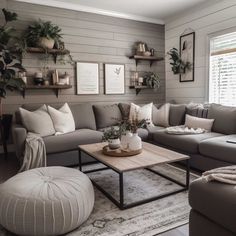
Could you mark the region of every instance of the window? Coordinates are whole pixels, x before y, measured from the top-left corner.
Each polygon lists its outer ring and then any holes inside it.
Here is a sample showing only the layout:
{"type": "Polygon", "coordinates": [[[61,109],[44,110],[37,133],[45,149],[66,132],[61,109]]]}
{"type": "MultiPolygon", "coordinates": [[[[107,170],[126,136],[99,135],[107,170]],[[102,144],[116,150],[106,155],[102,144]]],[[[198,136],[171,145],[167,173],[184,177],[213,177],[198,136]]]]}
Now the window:
{"type": "Polygon", "coordinates": [[[210,69],[209,90],[209,102],[213,103],[217,103],[225,105],[236,106],[236,32],[226,34],[212,38],[210,41],[210,69]]]}

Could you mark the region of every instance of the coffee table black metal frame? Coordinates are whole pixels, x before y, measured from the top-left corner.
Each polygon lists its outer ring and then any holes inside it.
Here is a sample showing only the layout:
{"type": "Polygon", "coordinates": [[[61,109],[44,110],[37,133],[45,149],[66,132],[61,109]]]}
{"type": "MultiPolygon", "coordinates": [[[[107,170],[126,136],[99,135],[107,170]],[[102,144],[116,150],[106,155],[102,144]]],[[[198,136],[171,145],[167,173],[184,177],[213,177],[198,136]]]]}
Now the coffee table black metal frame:
{"type": "MultiPolygon", "coordinates": [[[[110,169],[117,173],[119,176],[119,200],[116,199],[102,187],[92,179],[91,180],[96,188],[99,190],[110,200],[118,207],[122,210],[131,208],[140,205],[172,195],[182,192],[187,191],[189,188],[190,168],[189,159],[186,159],[186,182],[182,183],[172,178],[152,169],[148,168],[143,168],[166,179],[180,186],[181,188],[177,190],[171,191],[164,193],[145,199],[127,204],[125,204],[124,199],[124,185],[123,181],[124,177],[124,173],[129,171],[133,171],[134,170],[130,170],[124,171],[122,172],[115,169],[110,166],[108,166],[100,160],[97,159],[88,152],[79,148],[78,149],[79,170],[84,173],[90,173],[110,169]],[[107,167],[83,171],[82,168],[82,163],[81,159],[82,156],[82,152],[85,153],[99,162],[106,166],[107,167]]],[[[175,162],[170,162],[172,163],[177,162],[179,161],[173,161],[175,162]]]]}

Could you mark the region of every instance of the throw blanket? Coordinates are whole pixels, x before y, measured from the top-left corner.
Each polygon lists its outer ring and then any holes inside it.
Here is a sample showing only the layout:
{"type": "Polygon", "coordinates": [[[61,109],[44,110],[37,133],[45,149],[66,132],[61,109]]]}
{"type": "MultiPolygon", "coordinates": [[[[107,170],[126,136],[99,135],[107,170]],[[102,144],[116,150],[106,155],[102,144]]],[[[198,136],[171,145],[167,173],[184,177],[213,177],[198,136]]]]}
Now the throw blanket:
{"type": "Polygon", "coordinates": [[[166,132],[170,134],[180,134],[184,135],[189,134],[200,134],[205,132],[205,130],[200,128],[195,129],[186,127],[184,126],[172,126],[174,127],[170,127],[166,128],[166,132]]]}
{"type": "Polygon", "coordinates": [[[24,154],[23,163],[19,172],[22,172],[31,169],[41,167],[45,167],[46,165],[46,150],[45,145],[43,140],[39,135],[32,133],[28,133],[27,136],[25,146],[25,150],[24,154]]]}
{"type": "Polygon", "coordinates": [[[235,166],[231,166],[223,167],[219,168],[204,172],[203,175],[203,179],[207,181],[207,182],[212,181],[217,181],[225,183],[230,184],[236,185],[236,166],[234,165],[235,166]]]}

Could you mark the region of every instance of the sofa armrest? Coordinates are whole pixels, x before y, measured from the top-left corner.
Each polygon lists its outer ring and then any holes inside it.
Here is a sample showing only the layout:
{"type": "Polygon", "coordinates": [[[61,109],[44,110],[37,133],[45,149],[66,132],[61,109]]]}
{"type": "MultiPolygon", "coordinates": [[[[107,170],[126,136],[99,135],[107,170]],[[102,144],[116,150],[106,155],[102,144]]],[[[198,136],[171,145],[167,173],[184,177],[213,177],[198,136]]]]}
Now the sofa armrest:
{"type": "Polygon", "coordinates": [[[14,141],[16,155],[19,160],[23,159],[22,158],[23,153],[25,148],[25,142],[27,135],[27,131],[23,126],[15,124],[13,124],[12,129],[13,143],[14,141]]]}

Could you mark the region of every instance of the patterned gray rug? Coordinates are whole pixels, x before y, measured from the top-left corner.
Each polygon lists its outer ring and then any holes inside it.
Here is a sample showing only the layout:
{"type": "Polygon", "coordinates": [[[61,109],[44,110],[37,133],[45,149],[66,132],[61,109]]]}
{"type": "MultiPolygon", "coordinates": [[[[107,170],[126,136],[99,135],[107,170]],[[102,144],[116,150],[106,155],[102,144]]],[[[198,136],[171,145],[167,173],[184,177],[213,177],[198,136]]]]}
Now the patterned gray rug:
{"type": "MultiPolygon", "coordinates": [[[[188,223],[190,207],[188,203],[188,193],[184,192],[129,209],[121,211],[99,191],[95,188],[95,193],[96,197],[94,209],[90,217],[81,227],[74,231],[67,234],[67,236],[120,236],[153,236],[184,224],[188,223]]],[[[153,196],[168,191],[177,190],[179,186],[147,170],[136,170],[138,171],[129,172],[124,175],[125,197],[125,202],[130,202],[153,196]]],[[[117,197],[118,195],[118,175],[110,170],[88,174],[92,179],[96,179],[97,182],[117,197]]],[[[184,182],[185,180],[185,173],[183,170],[168,165],[155,167],[153,168],[177,180],[184,182]]],[[[0,225],[0,236],[11,236],[13,235],[1,228],[0,225]]],[[[191,181],[198,177],[195,175],[191,174],[191,181]]]]}

